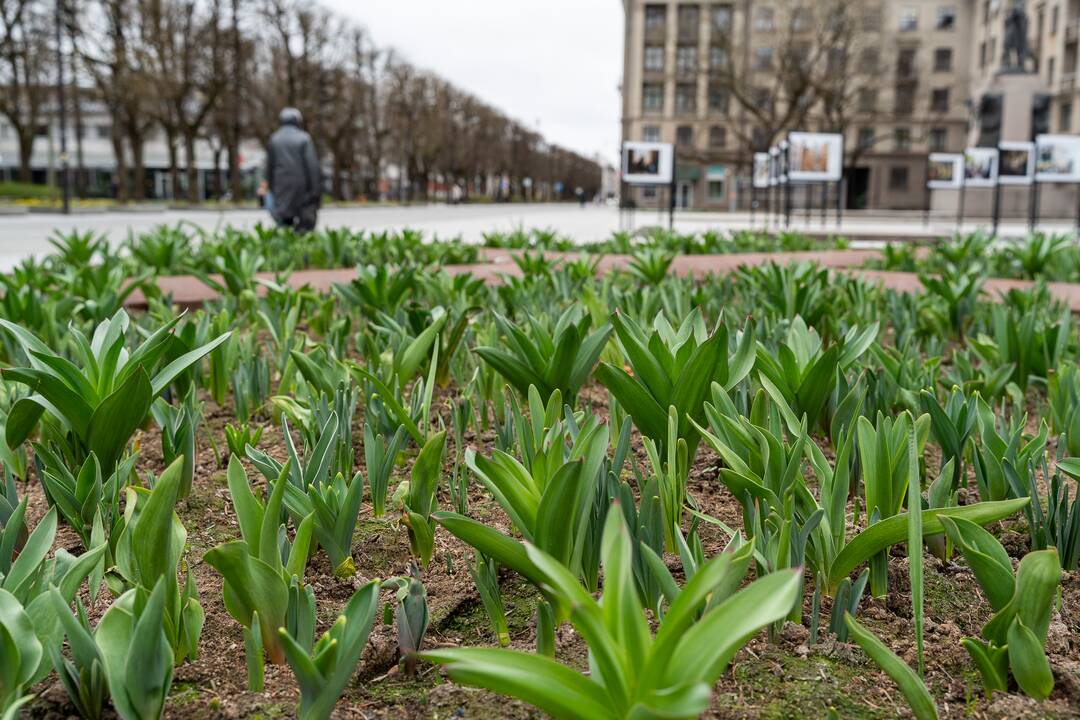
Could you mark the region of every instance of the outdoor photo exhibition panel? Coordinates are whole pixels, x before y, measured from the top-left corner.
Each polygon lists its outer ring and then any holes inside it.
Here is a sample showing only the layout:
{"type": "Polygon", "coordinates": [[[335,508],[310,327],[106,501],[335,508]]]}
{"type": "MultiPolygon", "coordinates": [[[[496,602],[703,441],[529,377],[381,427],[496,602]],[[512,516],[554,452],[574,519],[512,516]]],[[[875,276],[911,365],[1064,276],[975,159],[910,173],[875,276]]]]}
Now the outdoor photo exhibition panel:
{"type": "MultiPolygon", "coordinates": [[[[1040,185],[1045,183],[1054,184],[1070,184],[1080,187],[1080,136],[1043,134],[1036,137],[1034,155],[1034,181],[1032,185],[1030,220],[1032,230],[1037,226],[1040,212],[1040,185]]],[[[1080,199],[1078,199],[1077,227],[1080,232],[1080,199]]]]}
{"type": "MultiPolygon", "coordinates": [[[[927,160],[925,222],[929,222],[931,207],[930,190],[959,190],[956,221],[958,230],[963,225],[966,190],[984,188],[993,190],[992,221],[994,235],[998,231],[1001,214],[1001,193],[1003,187],[1029,187],[1029,225],[1033,231],[1037,225],[1039,217],[1039,185],[1046,183],[1080,185],[1080,136],[1040,135],[1032,142],[1002,141],[996,148],[974,147],[966,149],[963,154],[931,153],[927,160]]],[[[1077,227],[1080,232],[1080,199],[1078,199],[1077,227]]]]}
{"type": "Polygon", "coordinates": [[[662,188],[667,187],[669,191],[669,227],[673,230],[676,199],[674,145],[667,143],[643,142],[628,141],[624,143],[622,155],[622,180],[627,184],[633,186],[662,188]]]}
{"type": "Polygon", "coordinates": [[[990,189],[994,191],[993,232],[997,232],[999,209],[998,181],[1000,153],[998,147],[969,147],[963,153],[960,177],[959,196],[957,207],[957,231],[961,229],[964,219],[966,195],[969,189],[990,189]]]}
{"type": "Polygon", "coordinates": [[[842,134],[797,132],[789,132],[787,139],[771,150],[769,155],[773,160],[772,166],[778,166],[771,175],[772,184],[783,186],[781,211],[786,225],[790,225],[794,185],[805,188],[805,205],[808,223],[814,206],[813,189],[820,186],[822,195],[820,204],[823,224],[827,221],[829,186],[836,187],[836,205],[837,223],[841,223],[842,207],[842,195],[841,188],[843,176],[844,143],[842,134]]]}
{"type": "Polygon", "coordinates": [[[929,226],[932,204],[931,191],[936,190],[949,190],[960,191],[963,183],[964,167],[964,155],[955,153],[932,153],[927,157],[926,176],[926,185],[924,191],[924,226],[929,226]]]}
{"type": "Polygon", "coordinates": [[[1035,142],[1000,142],[999,147],[999,171],[998,176],[1000,185],[1025,186],[1032,184],[1035,173],[1035,142]]]}

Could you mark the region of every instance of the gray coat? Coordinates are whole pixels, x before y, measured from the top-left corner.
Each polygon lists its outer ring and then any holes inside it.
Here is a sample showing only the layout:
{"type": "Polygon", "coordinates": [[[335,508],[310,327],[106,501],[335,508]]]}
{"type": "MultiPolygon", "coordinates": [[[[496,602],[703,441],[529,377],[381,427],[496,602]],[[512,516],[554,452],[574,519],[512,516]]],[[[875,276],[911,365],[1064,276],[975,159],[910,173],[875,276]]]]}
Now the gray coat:
{"type": "Polygon", "coordinates": [[[311,137],[307,132],[293,124],[284,124],[271,136],[267,149],[267,181],[273,197],[272,215],[280,222],[287,222],[301,215],[302,209],[317,207],[320,201],[322,187],[320,166],[311,137]]]}

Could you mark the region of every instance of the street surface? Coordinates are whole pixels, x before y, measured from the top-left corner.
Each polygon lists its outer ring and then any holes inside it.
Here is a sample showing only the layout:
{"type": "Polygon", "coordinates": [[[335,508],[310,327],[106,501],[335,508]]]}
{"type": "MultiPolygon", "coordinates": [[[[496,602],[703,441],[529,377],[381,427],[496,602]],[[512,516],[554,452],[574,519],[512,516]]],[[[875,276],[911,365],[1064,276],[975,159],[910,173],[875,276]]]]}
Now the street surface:
{"type": "MultiPolygon", "coordinates": [[[[575,204],[492,204],[474,205],[377,206],[324,209],[319,216],[320,228],[345,227],[377,232],[410,229],[422,231],[426,237],[458,238],[467,243],[481,243],[484,233],[548,228],[583,243],[599,241],[629,226],[629,219],[612,206],[589,205],[583,209],[575,204]]],[[[0,271],[6,271],[26,256],[49,252],[48,238],[55,232],[75,230],[105,233],[114,246],[123,242],[130,233],[140,233],[161,224],[173,225],[182,221],[209,230],[230,225],[241,229],[271,221],[265,212],[254,210],[178,210],[71,214],[0,215],[0,271]]],[[[840,234],[859,239],[858,246],[874,245],[876,240],[951,235],[956,229],[955,223],[938,217],[927,228],[920,213],[891,216],[846,215],[840,227],[832,214],[825,225],[817,212],[809,220],[799,211],[792,216],[791,229],[840,234]]],[[[751,228],[749,213],[677,212],[675,226],[677,232],[731,231],[751,228]]],[[[640,209],[633,216],[634,229],[668,225],[668,215],[640,209]]],[[[1000,233],[1007,238],[1026,235],[1026,223],[1004,223],[1000,233]]],[[[1071,233],[1074,229],[1069,222],[1045,223],[1040,228],[1046,232],[1071,233]]],[[[758,213],[752,227],[765,228],[765,217],[758,213]]],[[[987,224],[968,222],[963,229],[970,232],[987,224]]]]}

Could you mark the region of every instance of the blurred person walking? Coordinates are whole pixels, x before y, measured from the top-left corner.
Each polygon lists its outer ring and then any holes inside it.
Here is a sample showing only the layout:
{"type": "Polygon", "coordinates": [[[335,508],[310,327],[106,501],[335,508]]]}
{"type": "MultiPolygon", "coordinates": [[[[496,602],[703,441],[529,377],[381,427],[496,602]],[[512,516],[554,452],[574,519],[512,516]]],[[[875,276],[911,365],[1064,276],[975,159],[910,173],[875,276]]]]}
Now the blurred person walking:
{"type": "Polygon", "coordinates": [[[316,225],[318,209],[321,203],[322,185],[320,166],[311,136],[301,128],[303,119],[299,110],[291,107],[283,109],[279,115],[279,129],[271,136],[267,149],[266,175],[269,192],[269,211],[279,226],[290,227],[302,233],[310,232],[316,225]]]}

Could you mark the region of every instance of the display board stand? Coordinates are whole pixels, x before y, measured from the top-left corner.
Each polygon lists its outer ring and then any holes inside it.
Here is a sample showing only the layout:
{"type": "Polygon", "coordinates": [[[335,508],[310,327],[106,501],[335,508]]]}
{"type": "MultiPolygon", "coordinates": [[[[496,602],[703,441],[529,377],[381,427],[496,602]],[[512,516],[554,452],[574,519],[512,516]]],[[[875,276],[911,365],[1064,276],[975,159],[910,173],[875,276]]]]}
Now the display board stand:
{"type": "Polygon", "coordinates": [[[671,180],[669,186],[670,201],[669,208],[669,232],[674,233],[674,222],[677,198],[677,184],[676,180],[677,174],[677,159],[673,154],[672,163],[672,167],[671,180]]]}
{"type": "Polygon", "coordinates": [[[1039,210],[1040,196],[1040,184],[1037,179],[1033,179],[1029,192],[1029,231],[1033,233],[1037,227],[1039,210]]]}

